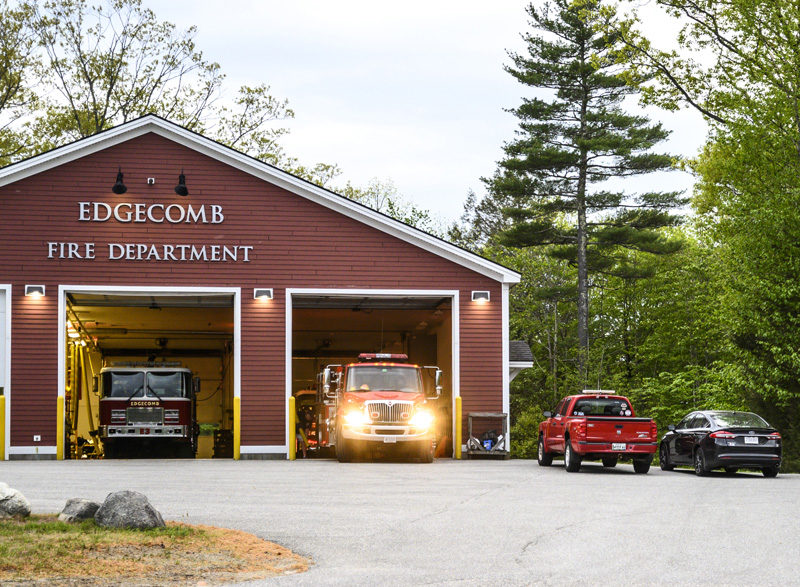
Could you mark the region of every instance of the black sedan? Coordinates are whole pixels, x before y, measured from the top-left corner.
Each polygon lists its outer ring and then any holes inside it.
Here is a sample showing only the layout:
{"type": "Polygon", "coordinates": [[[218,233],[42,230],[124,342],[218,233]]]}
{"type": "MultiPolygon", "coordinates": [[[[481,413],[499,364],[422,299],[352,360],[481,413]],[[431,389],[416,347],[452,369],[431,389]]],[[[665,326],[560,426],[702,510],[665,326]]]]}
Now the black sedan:
{"type": "Polygon", "coordinates": [[[762,418],[754,413],[733,411],[696,411],[684,417],[677,426],[670,425],[660,444],[659,455],[661,470],[672,471],[676,465],[693,465],[697,476],[706,476],[712,469],[723,468],[728,474],[733,474],[740,468],[759,468],[765,477],[774,477],[778,474],[782,456],[781,435],[762,418]]]}

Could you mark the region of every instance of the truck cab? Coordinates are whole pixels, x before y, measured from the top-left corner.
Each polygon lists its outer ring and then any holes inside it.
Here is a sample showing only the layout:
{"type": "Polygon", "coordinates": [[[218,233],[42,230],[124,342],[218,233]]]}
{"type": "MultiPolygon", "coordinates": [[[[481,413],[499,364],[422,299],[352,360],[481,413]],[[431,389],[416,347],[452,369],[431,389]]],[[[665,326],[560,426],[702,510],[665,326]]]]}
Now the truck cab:
{"type": "Polygon", "coordinates": [[[340,462],[348,461],[380,446],[389,447],[425,462],[433,462],[434,408],[432,403],[441,393],[440,381],[442,372],[436,367],[423,367],[409,363],[405,354],[365,353],[359,356],[359,362],[327,367],[321,377],[323,392],[327,402],[334,405],[334,416],[329,423],[329,434],[340,462]],[[424,369],[434,370],[434,393],[426,393],[423,377],[424,369]]]}
{"type": "Polygon", "coordinates": [[[132,363],[105,367],[99,373],[100,411],[100,434],[106,458],[127,454],[140,455],[164,451],[180,457],[193,458],[196,452],[198,428],[196,422],[196,405],[195,400],[199,382],[188,369],[177,366],[166,366],[162,363],[148,364],[136,364],[132,363]]]}

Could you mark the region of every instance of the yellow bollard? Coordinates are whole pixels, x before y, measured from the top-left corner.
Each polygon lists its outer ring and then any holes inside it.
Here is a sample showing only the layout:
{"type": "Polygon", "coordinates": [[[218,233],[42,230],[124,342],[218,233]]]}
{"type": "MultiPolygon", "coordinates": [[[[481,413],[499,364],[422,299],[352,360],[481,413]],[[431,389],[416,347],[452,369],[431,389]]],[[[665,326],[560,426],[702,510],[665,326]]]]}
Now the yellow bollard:
{"type": "Polygon", "coordinates": [[[296,413],[295,406],[296,400],[294,396],[289,398],[288,406],[289,414],[289,427],[290,437],[288,455],[290,460],[296,460],[296,435],[295,431],[296,427],[296,413]]]}
{"type": "Polygon", "coordinates": [[[235,397],[234,400],[233,443],[234,441],[233,450],[233,456],[234,460],[240,460],[241,428],[241,397],[235,397]]]}
{"type": "Polygon", "coordinates": [[[455,447],[455,459],[462,459],[462,398],[459,396],[455,398],[455,410],[456,412],[455,417],[456,427],[454,449],[455,447]]]}
{"type": "Polygon", "coordinates": [[[5,420],[6,422],[5,413],[5,396],[0,394],[0,461],[5,460],[5,420]]]}
{"type": "Polygon", "coordinates": [[[65,399],[62,395],[57,398],[57,428],[56,432],[57,436],[56,440],[57,442],[57,460],[64,460],[64,411],[65,399]]]}

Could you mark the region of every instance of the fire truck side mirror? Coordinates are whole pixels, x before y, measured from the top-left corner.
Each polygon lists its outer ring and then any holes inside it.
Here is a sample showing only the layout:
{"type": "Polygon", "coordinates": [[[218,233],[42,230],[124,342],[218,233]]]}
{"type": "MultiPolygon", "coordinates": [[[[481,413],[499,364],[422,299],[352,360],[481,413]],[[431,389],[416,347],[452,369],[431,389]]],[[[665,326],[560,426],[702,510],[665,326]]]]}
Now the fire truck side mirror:
{"type": "Polygon", "coordinates": [[[442,391],[442,387],[441,382],[443,373],[440,369],[436,369],[435,374],[435,386],[436,398],[440,398],[442,391]]]}
{"type": "Polygon", "coordinates": [[[331,372],[330,368],[326,367],[323,371],[322,383],[323,389],[323,393],[326,398],[331,398],[331,385],[332,379],[331,372]]]}

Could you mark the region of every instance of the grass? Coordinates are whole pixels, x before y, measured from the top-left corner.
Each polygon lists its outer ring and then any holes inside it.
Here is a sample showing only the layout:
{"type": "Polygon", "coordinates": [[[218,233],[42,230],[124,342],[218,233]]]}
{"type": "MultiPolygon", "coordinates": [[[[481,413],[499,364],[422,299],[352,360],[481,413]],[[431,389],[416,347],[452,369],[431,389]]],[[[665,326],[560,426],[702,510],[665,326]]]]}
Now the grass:
{"type": "Polygon", "coordinates": [[[204,582],[208,584],[249,580],[305,571],[311,562],[282,547],[243,532],[211,527],[169,523],[166,528],[147,530],[110,529],[97,526],[93,520],[72,524],[61,522],[53,514],[18,520],[0,520],[0,584],[43,581],[71,585],[115,585],[132,581],[139,585],[162,585],[204,582]]]}

